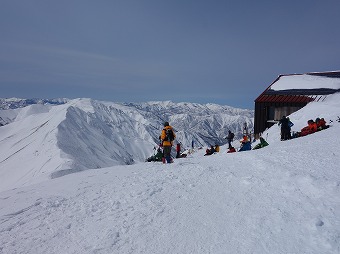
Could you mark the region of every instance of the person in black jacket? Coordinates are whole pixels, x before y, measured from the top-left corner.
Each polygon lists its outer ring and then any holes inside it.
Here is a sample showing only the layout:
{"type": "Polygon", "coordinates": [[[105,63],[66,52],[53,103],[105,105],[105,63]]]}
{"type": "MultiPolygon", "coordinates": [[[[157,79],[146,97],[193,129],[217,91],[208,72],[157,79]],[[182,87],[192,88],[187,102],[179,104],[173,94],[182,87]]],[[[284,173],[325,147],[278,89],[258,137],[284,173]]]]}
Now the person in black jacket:
{"type": "Polygon", "coordinates": [[[214,146],[211,145],[210,149],[206,149],[206,154],[203,156],[211,155],[215,153],[216,151],[214,147],[214,146]]]}
{"type": "Polygon", "coordinates": [[[281,142],[282,140],[286,140],[290,139],[291,134],[290,133],[289,118],[288,118],[285,116],[283,116],[279,122],[278,125],[281,126],[281,142]]]}
{"type": "Polygon", "coordinates": [[[224,139],[227,139],[228,143],[228,148],[230,149],[232,147],[231,143],[233,142],[234,134],[235,133],[233,133],[229,130],[228,132],[228,136],[224,139]]]}

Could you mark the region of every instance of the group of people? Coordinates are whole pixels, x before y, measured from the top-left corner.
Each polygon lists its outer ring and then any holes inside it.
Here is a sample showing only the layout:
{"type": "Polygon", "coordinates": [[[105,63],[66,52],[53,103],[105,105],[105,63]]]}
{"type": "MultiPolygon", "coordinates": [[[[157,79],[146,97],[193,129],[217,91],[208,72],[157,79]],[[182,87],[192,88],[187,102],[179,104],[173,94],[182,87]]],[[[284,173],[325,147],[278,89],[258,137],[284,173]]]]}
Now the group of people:
{"type": "MultiPolygon", "coordinates": [[[[176,137],[176,135],[174,131],[172,126],[170,126],[169,122],[164,122],[164,127],[159,138],[160,142],[159,146],[157,150],[157,153],[146,159],[147,162],[156,161],[161,161],[164,163],[173,163],[173,159],[171,155],[171,152],[174,141],[176,137]]],[[[184,158],[188,155],[184,153],[181,153],[181,143],[178,142],[176,146],[176,158],[184,158]]],[[[153,149],[156,150],[156,148],[153,149]]]]}
{"type": "MultiPolygon", "coordinates": [[[[248,135],[244,135],[242,140],[240,140],[241,146],[240,144],[239,152],[251,150],[252,149],[251,145],[251,141],[248,135]]],[[[227,140],[228,144],[228,149],[227,153],[231,153],[236,152],[235,146],[234,148],[232,145],[232,143],[234,139],[235,135],[229,129],[227,137],[225,139],[227,140]]],[[[216,152],[219,152],[219,147],[217,144],[215,147],[211,146],[211,148],[206,150],[206,154],[204,155],[210,155],[216,152]]]]}
{"type": "MultiPolygon", "coordinates": [[[[173,144],[174,141],[176,137],[175,133],[172,127],[173,126],[170,126],[169,122],[164,122],[164,127],[162,131],[160,137],[159,135],[160,144],[156,154],[146,159],[147,162],[156,161],[161,161],[164,163],[172,163],[173,161],[172,157],[171,156],[171,151],[173,144]]],[[[178,144],[176,148],[177,150],[177,156],[180,156],[180,144],[178,144]]]]}
{"type": "Polygon", "coordinates": [[[325,118],[316,118],[316,120],[315,121],[311,119],[307,121],[307,126],[303,127],[300,132],[294,133],[294,137],[300,137],[308,135],[324,129],[326,129],[330,126],[328,125],[327,125],[325,120],[323,119],[325,118]]]}
{"type": "Polygon", "coordinates": [[[293,134],[291,134],[291,128],[294,124],[290,121],[289,117],[283,116],[281,120],[279,121],[278,125],[281,126],[281,140],[286,140],[299,137],[305,136],[316,132],[325,129],[329,127],[324,119],[325,118],[316,118],[316,120],[315,121],[311,119],[307,121],[307,126],[303,127],[300,132],[293,132],[293,134]]]}
{"type": "MultiPolygon", "coordinates": [[[[281,126],[281,140],[286,140],[294,138],[299,137],[305,136],[318,131],[325,129],[329,127],[324,119],[325,118],[316,118],[316,120],[308,120],[306,127],[302,128],[300,132],[293,132],[293,136],[291,133],[291,127],[295,125],[290,121],[289,117],[283,116],[277,125],[281,126]]],[[[174,140],[176,137],[175,133],[172,128],[169,124],[169,122],[165,122],[164,127],[159,137],[160,141],[160,146],[155,154],[147,159],[148,162],[153,161],[161,161],[164,163],[172,163],[171,151],[173,144],[174,140]]],[[[238,152],[252,150],[250,138],[246,135],[244,135],[242,140],[240,140],[241,144],[238,152]]],[[[226,139],[228,143],[228,153],[236,152],[236,149],[232,145],[235,135],[229,130],[226,139]]],[[[216,143],[216,145],[206,149],[206,155],[211,155],[219,151],[220,147],[216,143]]],[[[268,146],[267,142],[264,138],[260,137],[260,142],[253,149],[253,150],[261,148],[268,146]]],[[[181,158],[186,157],[186,154],[181,154],[181,150],[180,143],[177,143],[176,150],[176,158],[181,158]]]]}
{"type": "MultiPolygon", "coordinates": [[[[241,138],[240,142],[241,144],[239,150],[238,150],[239,152],[251,150],[252,149],[251,145],[251,141],[248,135],[244,135],[242,140],[241,138]]],[[[235,135],[229,129],[227,137],[225,139],[227,140],[228,144],[228,149],[227,153],[231,153],[236,152],[235,146],[234,148],[232,145],[232,143],[234,139],[235,135]]],[[[216,152],[219,152],[219,147],[217,144],[215,147],[211,146],[211,148],[206,150],[206,154],[204,155],[210,155],[216,152]]],[[[268,143],[267,144],[268,146],[268,143]]]]}
{"type": "MultiPolygon", "coordinates": [[[[242,139],[240,141],[241,144],[239,150],[238,150],[239,152],[251,150],[251,141],[250,136],[249,138],[247,134],[244,134],[242,139]]],[[[231,153],[236,152],[235,146],[234,148],[232,145],[232,143],[235,135],[229,129],[227,137],[224,139],[227,139],[228,145],[228,152],[226,153],[231,153]]]]}
{"type": "MultiPolygon", "coordinates": [[[[246,135],[244,135],[240,142],[241,143],[238,152],[246,151],[259,149],[269,145],[267,141],[262,137],[260,137],[260,141],[253,149],[252,147],[250,138],[246,135]]],[[[233,153],[238,151],[232,145],[233,139],[230,139],[231,135],[229,134],[226,138],[228,141],[228,149],[227,153],[233,153]]],[[[214,148],[212,145],[211,148],[207,150],[205,155],[209,155],[215,153],[214,148]]]]}
{"type": "Polygon", "coordinates": [[[290,121],[289,117],[283,116],[279,122],[278,125],[281,126],[281,141],[286,140],[288,140],[292,138],[291,135],[291,128],[294,124],[290,121]]]}

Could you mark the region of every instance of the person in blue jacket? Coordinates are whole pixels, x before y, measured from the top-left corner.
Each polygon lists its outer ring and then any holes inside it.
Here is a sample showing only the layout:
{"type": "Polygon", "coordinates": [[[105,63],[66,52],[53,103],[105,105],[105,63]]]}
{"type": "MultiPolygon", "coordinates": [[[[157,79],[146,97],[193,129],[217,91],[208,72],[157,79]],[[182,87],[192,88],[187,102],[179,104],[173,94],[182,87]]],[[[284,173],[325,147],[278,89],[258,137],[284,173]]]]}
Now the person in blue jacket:
{"type": "Polygon", "coordinates": [[[243,140],[241,140],[241,146],[239,150],[239,152],[242,151],[246,151],[251,150],[251,143],[248,138],[247,136],[243,136],[243,140]]]}

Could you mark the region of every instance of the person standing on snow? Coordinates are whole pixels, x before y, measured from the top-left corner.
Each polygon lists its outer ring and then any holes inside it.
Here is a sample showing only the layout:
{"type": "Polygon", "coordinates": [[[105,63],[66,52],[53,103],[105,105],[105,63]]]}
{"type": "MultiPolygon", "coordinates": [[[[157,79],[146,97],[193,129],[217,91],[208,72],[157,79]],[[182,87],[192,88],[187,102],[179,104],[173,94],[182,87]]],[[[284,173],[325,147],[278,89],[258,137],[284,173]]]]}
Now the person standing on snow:
{"type": "Polygon", "coordinates": [[[177,143],[176,150],[176,158],[180,158],[181,144],[179,143],[177,143]]]}
{"type": "Polygon", "coordinates": [[[228,134],[228,136],[224,139],[227,139],[228,143],[228,147],[229,149],[233,146],[232,145],[231,143],[233,142],[234,137],[234,133],[232,133],[229,129],[228,134]]]}
{"type": "Polygon", "coordinates": [[[279,122],[278,125],[281,126],[281,141],[291,139],[291,126],[293,126],[293,125],[290,121],[289,117],[283,116],[279,122]]]}
{"type": "Polygon", "coordinates": [[[173,129],[169,124],[169,122],[165,122],[164,125],[164,129],[163,129],[161,134],[161,138],[164,154],[163,163],[165,163],[165,159],[167,163],[171,163],[173,162],[171,156],[171,150],[173,142],[173,141],[176,137],[175,133],[174,133],[173,129]]]}

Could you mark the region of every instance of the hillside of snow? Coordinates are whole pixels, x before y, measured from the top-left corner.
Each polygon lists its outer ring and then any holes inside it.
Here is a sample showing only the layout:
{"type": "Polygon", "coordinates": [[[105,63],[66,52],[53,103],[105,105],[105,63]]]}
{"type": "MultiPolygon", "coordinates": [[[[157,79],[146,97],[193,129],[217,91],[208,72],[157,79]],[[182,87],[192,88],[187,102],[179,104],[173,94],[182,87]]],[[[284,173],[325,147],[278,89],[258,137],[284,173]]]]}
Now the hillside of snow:
{"type": "MultiPolygon", "coordinates": [[[[331,128],[307,136],[286,141],[280,141],[280,129],[276,124],[264,134],[270,146],[257,150],[227,154],[225,145],[218,154],[203,157],[204,149],[198,150],[187,158],[177,159],[173,164],[151,163],[142,163],[89,170],[41,182],[0,192],[0,253],[45,253],[194,253],[220,253],[267,254],[284,253],[333,254],[340,253],[340,172],[338,162],[340,155],[339,139],[340,123],[336,120],[340,114],[340,93],[327,97],[326,101],[309,104],[289,117],[294,124],[293,131],[299,131],[311,118],[324,117],[329,124],[332,119],[331,128]]],[[[38,127],[30,133],[54,124],[46,111],[46,120],[36,119],[38,127]]],[[[53,147],[54,133],[47,134],[36,138],[43,144],[53,147]]],[[[52,106],[60,118],[65,118],[65,111],[52,106]]],[[[81,114],[85,112],[74,107],[68,114],[81,114]]],[[[26,136],[14,139],[19,143],[31,138],[26,136]]],[[[21,167],[21,160],[17,158],[16,166],[21,167]]],[[[6,177],[19,173],[13,170],[6,177]]],[[[58,165],[56,159],[48,165],[58,165]]],[[[86,112],[93,112],[90,104],[86,112]]]]}
{"type": "Polygon", "coordinates": [[[87,99],[44,101],[30,101],[30,105],[22,107],[29,102],[16,99],[2,100],[2,107],[8,109],[0,110],[0,118],[4,126],[0,127],[0,181],[0,191],[8,188],[19,187],[76,172],[91,169],[120,165],[128,165],[145,161],[159,144],[159,136],[163,127],[164,121],[169,121],[174,128],[177,136],[176,142],[181,142],[183,149],[190,147],[193,140],[196,146],[205,146],[226,143],[225,138],[229,129],[240,135],[243,124],[247,123],[250,130],[253,125],[253,111],[212,104],[176,103],[171,102],[125,103],[104,102],[87,99]]]}

